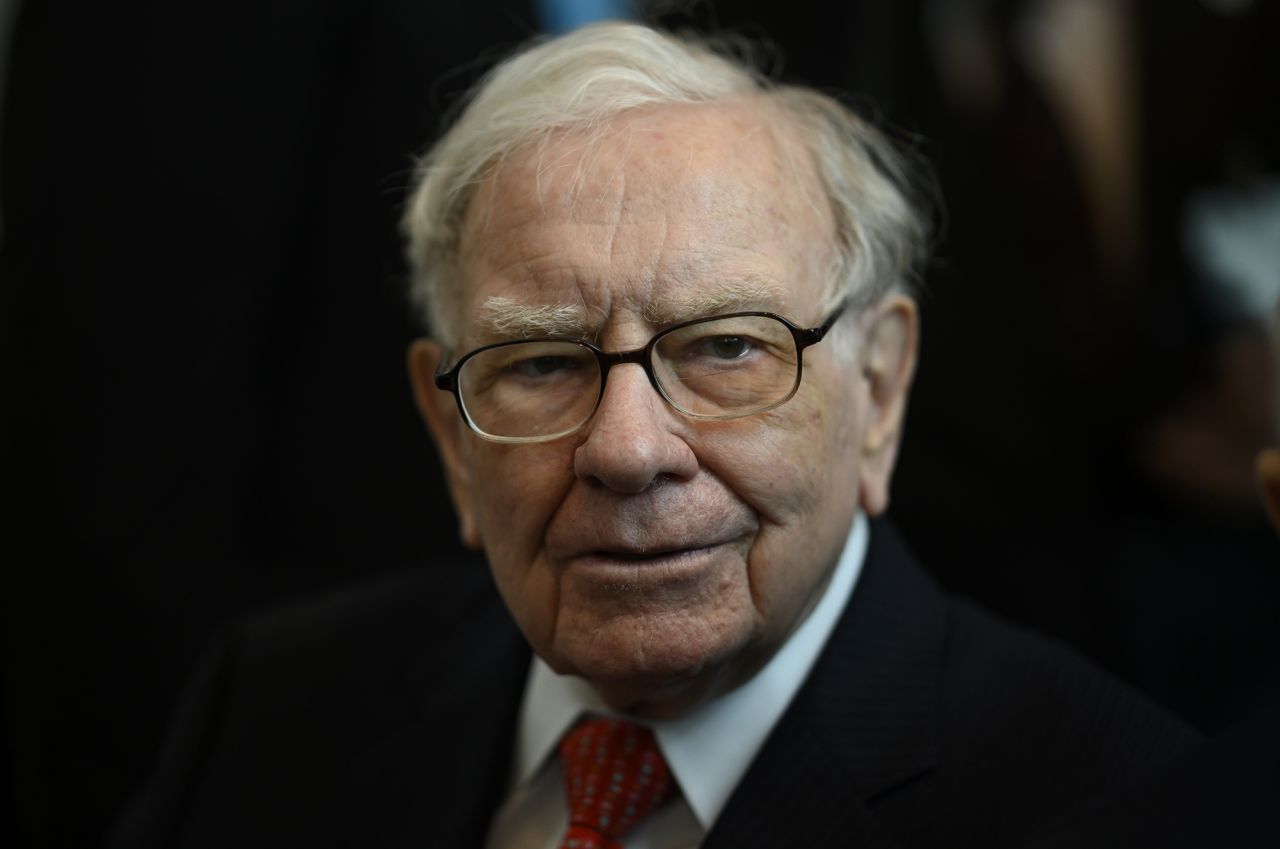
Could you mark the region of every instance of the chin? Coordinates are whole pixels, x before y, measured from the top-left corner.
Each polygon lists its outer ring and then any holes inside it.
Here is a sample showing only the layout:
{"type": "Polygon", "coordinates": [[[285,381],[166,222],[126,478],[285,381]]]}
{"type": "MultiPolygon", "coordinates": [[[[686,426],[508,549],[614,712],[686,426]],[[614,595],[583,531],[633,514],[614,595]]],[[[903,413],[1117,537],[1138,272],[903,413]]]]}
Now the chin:
{"type": "Polygon", "coordinates": [[[651,714],[682,712],[727,689],[738,678],[750,636],[738,627],[728,629],[708,618],[675,616],[616,618],[595,628],[558,633],[553,657],[547,661],[556,671],[586,679],[614,709],[651,714]]]}

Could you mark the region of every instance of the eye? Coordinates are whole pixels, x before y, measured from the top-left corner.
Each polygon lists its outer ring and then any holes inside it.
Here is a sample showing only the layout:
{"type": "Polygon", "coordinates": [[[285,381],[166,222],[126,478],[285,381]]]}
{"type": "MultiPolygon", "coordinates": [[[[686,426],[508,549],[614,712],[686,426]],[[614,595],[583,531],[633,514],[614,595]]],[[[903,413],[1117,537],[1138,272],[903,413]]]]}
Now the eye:
{"type": "Polygon", "coordinates": [[[746,338],[739,336],[726,335],[707,337],[701,340],[699,346],[701,353],[725,360],[739,359],[749,354],[754,346],[752,342],[746,338]]]}
{"type": "Polygon", "coordinates": [[[570,371],[578,368],[579,364],[575,359],[567,356],[545,355],[515,361],[510,364],[509,368],[520,376],[528,378],[537,378],[546,377],[561,372],[570,371]]]}

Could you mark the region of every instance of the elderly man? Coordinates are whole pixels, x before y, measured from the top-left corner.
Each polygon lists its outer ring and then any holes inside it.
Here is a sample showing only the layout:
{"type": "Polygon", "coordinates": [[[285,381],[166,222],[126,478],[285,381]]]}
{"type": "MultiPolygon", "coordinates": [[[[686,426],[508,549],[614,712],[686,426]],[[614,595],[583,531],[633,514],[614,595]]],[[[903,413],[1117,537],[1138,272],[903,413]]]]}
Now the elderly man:
{"type": "Polygon", "coordinates": [[[772,84],[703,46],[633,25],[595,26],[524,51],[496,69],[424,164],[406,216],[416,296],[434,332],[408,352],[416,400],[443,459],[464,542],[485,552],[492,576],[459,568],[278,614],[245,626],[210,664],[156,782],[122,833],[121,845],[270,846],[708,847],[1001,845],[1030,836],[1076,802],[1146,772],[1187,745],[1189,732],[1071,655],[949,599],[918,569],[889,525],[867,520],[884,512],[914,364],[917,320],[909,279],[925,238],[900,157],[877,132],[827,96],[772,84]]]}

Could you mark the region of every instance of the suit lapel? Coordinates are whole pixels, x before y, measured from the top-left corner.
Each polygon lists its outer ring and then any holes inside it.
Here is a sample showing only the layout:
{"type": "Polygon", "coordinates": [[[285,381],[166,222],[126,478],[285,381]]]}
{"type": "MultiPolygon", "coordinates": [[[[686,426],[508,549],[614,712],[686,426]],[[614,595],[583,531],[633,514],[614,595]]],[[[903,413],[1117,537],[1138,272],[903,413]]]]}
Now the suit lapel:
{"type": "Polygon", "coordinates": [[[859,849],[888,849],[897,845],[881,828],[870,810],[851,788],[849,777],[809,726],[793,721],[775,730],[762,754],[733,795],[702,846],[706,849],[773,849],[790,846],[818,847],[855,846],[859,849]]]}
{"type": "Polygon", "coordinates": [[[418,707],[413,720],[370,745],[353,775],[353,797],[358,813],[351,821],[361,823],[361,833],[353,836],[352,845],[367,847],[482,846],[491,817],[506,791],[510,769],[515,719],[529,665],[529,648],[493,592],[482,612],[471,611],[448,645],[433,645],[409,682],[418,707]]]}
{"type": "MultiPolygon", "coordinates": [[[[946,627],[946,605],[935,585],[924,576],[888,523],[876,522],[857,589],[817,664],[706,838],[704,849],[763,849],[789,845],[883,847],[897,845],[874,814],[876,798],[934,767],[938,756],[937,698],[946,627]]],[[[529,649],[490,586],[481,606],[468,605],[454,641],[430,646],[412,681],[413,717],[371,743],[353,773],[353,798],[362,830],[351,842],[363,847],[480,846],[508,784],[516,716],[528,669],[529,649]]]]}
{"type": "Polygon", "coordinates": [[[886,522],[873,523],[870,545],[858,587],[817,664],[708,836],[705,847],[846,846],[891,846],[895,844],[873,815],[876,798],[936,766],[939,751],[938,692],[946,628],[946,603],[937,588],[918,568],[892,528],[886,522]]]}

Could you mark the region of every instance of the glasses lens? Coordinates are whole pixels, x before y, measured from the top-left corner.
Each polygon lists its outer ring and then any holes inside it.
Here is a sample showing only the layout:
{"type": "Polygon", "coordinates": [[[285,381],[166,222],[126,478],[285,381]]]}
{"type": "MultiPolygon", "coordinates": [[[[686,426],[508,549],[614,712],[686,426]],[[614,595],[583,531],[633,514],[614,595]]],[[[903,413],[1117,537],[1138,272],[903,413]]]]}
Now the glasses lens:
{"type": "Polygon", "coordinates": [[[480,351],[469,358],[459,371],[458,390],[466,413],[476,428],[488,436],[516,439],[549,439],[573,431],[589,418],[594,409],[599,394],[600,370],[592,351],[573,342],[553,341],[531,341],[513,343],[480,351]]]}
{"type": "Polygon", "coordinates": [[[794,338],[789,328],[778,320],[763,315],[713,319],[674,329],[661,337],[654,348],[654,371],[665,394],[674,405],[688,414],[706,417],[729,417],[749,414],[777,404],[792,394],[799,376],[798,354],[794,338]]]}

